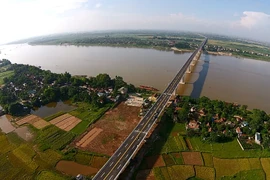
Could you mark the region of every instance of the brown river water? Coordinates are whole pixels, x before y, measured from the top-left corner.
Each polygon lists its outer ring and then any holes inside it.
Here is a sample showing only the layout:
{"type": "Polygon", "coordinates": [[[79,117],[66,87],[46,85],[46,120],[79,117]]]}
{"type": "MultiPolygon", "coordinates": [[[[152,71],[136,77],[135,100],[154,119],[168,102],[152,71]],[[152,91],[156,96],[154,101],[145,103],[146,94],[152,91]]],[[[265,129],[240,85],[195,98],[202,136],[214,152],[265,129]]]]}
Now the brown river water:
{"type": "MultiPolygon", "coordinates": [[[[182,54],[176,54],[171,51],[160,51],[151,49],[129,48],[103,47],[92,46],[88,47],[66,46],[40,46],[18,45],[0,46],[0,58],[7,58],[13,63],[20,63],[41,66],[42,69],[50,70],[57,73],[69,72],[73,75],[82,75],[95,76],[100,73],[107,73],[112,77],[117,75],[121,76],[128,82],[137,85],[148,85],[157,88],[162,91],[182,66],[191,54],[190,53],[182,54]]],[[[269,104],[270,100],[270,63],[256,60],[247,59],[225,56],[218,56],[203,54],[195,67],[193,72],[186,77],[188,81],[185,85],[181,85],[179,92],[181,94],[190,95],[194,97],[207,96],[212,99],[216,99],[248,105],[250,109],[256,108],[263,109],[270,114],[270,108],[269,104]]]]}

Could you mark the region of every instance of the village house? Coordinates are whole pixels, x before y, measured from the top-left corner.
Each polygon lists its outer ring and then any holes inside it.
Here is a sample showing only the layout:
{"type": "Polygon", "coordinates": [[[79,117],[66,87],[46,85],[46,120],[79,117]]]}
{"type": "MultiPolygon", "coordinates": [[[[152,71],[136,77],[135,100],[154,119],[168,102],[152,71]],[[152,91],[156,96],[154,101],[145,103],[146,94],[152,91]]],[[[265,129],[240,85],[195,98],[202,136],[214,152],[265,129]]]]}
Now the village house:
{"type": "Polygon", "coordinates": [[[241,116],[235,115],[232,117],[236,118],[237,122],[244,120],[243,119],[241,116]]]}
{"type": "Polygon", "coordinates": [[[238,128],[237,126],[236,131],[237,135],[238,133],[238,137],[241,137],[242,136],[242,132],[239,126],[238,128]]]}
{"type": "Polygon", "coordinates": [[[128,90],[128,89],[124,87],[120,87],[122,88],[118,89],[118,93],[119,92],[122,94],[126,94],[128,90]]]}
{"type": "Polygon", "coordinates": [[[261,143],[261,134],[258,132],[256,132],[255,135],[255,143],[260,145],[261,143]]]}
{"type": "Polygon", "coordinates": [[[191,129],[195,130],[199,129],[199,124],[196,120],[192,120],[187,124],[186,129],[191,129]]]}

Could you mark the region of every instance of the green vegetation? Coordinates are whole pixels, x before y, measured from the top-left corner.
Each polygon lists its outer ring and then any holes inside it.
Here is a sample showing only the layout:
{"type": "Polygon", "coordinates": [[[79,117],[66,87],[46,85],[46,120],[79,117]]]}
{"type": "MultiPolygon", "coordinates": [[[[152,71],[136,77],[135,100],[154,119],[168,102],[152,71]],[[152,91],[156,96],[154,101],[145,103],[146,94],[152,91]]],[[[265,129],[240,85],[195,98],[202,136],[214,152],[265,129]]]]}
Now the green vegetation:
{"type": "MultiPolygon", "coordinates": [[[[266,148],[242,150],[237,140],[234,136],[228,139],[211,139],[211,132],[208,137],[206,132],[202,131],[205,121],[199,116],[203,115],[203,118],[209,118],[209,125],[215,133],[221,136],[220,132],[231,130],[227,128],[220,129],[218,123],[226,122],[225,118],[236,124],[238,123],[234,115],[238,114],[237,118],[241,117],[245,119],[239,122],[248,121],[248,127],[256,129],[254,132],[263,130],[268,123],[269,119],[268,115],[262,111],[258,110],[247,110],[247,106],[241,106],[219,101],[212,101],[207,98],[193,99],[188,97],[176,98],[171,107],[167,108],[160,120],[155,140],[151,145],[146,156],[148,157],[159,156],[161,155],[165,163],[165,167],[148,167],[141,165],[140,170],[152,168],[156,179],[164,179],[168,180],[177,179],[207,179],[211,180],[218,179],[265,179],[270,177],[270,152],[267,145],[266,148]],[[199,129],[189,129],[188,124],[195,119],[199,119],[199,129]],[[223,118],[223,121],[214,121],[223,118]],[[198,162],[203,160],[202,165],[198,162]],[[201,158],[199,159],[198,152],[201,158]]],[[[248,131],[239,126],[248,135],[248,131]]],[[[253,136],[251,131],[249,141],[253,136]]],[[[142,163],[147,163],[145,159],[142,163]]]]}
{"type": "Polygon", "coordinates": [[[41,39],[29,40],[30,44],[37,45],[35,44],[58,45],[67,45],[90,46],[94,45],[99,46],[127,47],[149,48],[153,48],[161,50],[167,50],[175,44],[178,46],[184,47],[190,49],[195,49],[200,42],[204,39],[201,36],[194,34],[182,32],[154,31],[122,31],[120,32],[89,33],[73,34],[56,36],[44,37],[41,39]]]}
{"type": "Polygon", "coordinates": [[[215,178],[215,170],[214,168],[199,166],[194,166],[196,174],[196,177],[199,178],[206,180],[214,180],[215,178]]]}
{"type": "Polygon", "coordinates": [[[216,170],[216,178],[218,179],[225,176],[232,176],[239,172],[248,170],[252,170],[261,169],[262,171],[262,168],[260,164],[260,160],[258,158],[256,159],[252,159],[250,162],[249,159],[220,159],[214,158],[214,166],[216,170]],[[255,161],[257,161],[257,163],[253,164],[251,164],[255,161]]]}
{"type": "Polygon", "coordinates": [[[261,179],[265,179],[265,175],[264,171],[260,169],[257,169],[255,170],[241,171],[232,176],[226,176],[221,178],[221,180],[241,180],[243,179],[248,180],[261,179]]]}
{"type": "MultiPolygon", "coordinates": [[[[194,99],[189,97],[181,97],[177,96],[175,101],[174,106],[167,109],[167,113],[170,118],[177,122],[185,125],[187,129],[187,136],[192,137],[200,137],[201,141],[205,142],[205,145],[201,144],[199,149],[200,151],[203,145],[208,151],[213,149],[206,144],[212,142],[224,143],[227,142],[232,142],[237,136],[240,140],[244,148],[251,149],[261,149],[261,146],[256,145],[254,139],[255,133],[259,132],[262,138],[261,142],[265,149],[270,147],[270,137],[268,131],[270,124],[270,116],[263,111],[258,109],[248,110],[246,105],[241,106],[236,104],[224,102],[225,101],[211,100],[206,97],[202,97],[198,99],[194,99]]],[[[195,142],[194,145],[199,147],[199,143],[195,142]]],[[[222,150],[222,147],[218,148],[222,150]]]]}
{"type": "Polygon", "coordinates": [[[55,126],[52,125],[45,128],[38,133],[37,141],[41,150],[43,150],[43,151],[48,149],[51,148],[55,150],[60,150],[64,148],[65,148],[65,146],[71,142],[75,136],[74,134],[70,132],[66,132],[60,129],[55,126]]]}
{"type": "Polygon", "coordinates": [[[43,119],[47,121],[49,121],[64,114],[67,112],[60,111],[52,115],[48,116],[44,118],[43,119]]]}
{"type": "Polygon", "coordinates": [[[9,77],[15,74],[14,73],[11,69],[10,71],[1,72],[0,75],[0,85],[3,85],[4,83],[4,79],[9,77]]]}
{"type": "MultiPolygon", "coordinates": [[[[45,169],[49,169],[53,170],[56,163],[60,160],[62,156],[53,150],[49,150],[42,152],[33,149],[33,144],[28,144],[18,137],[15,133],[11,133],[6,136],[0,130],[0,179],[34,179],[38,172],[45,169]]],[[[62,175],[57,175],[60,177],[62,175]]]]}
{"type": "Polygon", "coordinates": [[[223,52],[232,53],[233,55],[242,57],[246,58],[257,59],[261,60],[270,61],[270,51],[269,47],[259,44],[253,43],[241,42],[226,40],[218,40],[210,39],[208,42],[207,47],[206,49],[213,52],[223,52]]]}
{"type": "Polygon", "coordinates": [[[76,103],[77,108],[69,113],[72,115],[77,117],[83,121],[70,131],[76,134],[80,134],[84,132],[87,129],[89,125],[93,123],[97,120],[110,108],[111,108],[112,104],[107,104],[103,107],[97,107],[92,104],[86,103],[76,103]]]}
{"type": "Polygon", "coordinates": [[[65,180],[69,178],[66,178],[55,173],[50,171],[42,171],[37,177],[36,179],[39,180],[50,180],[48,179],[55,180],[65,180]]]}
{"type": "MultiPolygon", "coordinates": [[[[41,38],[30,39],[22,43],[29,43],[33,45],[66,45],[89,46],[101,46],[124,47],[148,48],[152,48],[160,50],[170,50],[172,46],[178,48],[182,50],[193,50],[197,48],[204,38],[197,34],[183,32],[165,31],[156,31],[146,30],[142,31],[138,30],[139,31],[129,31],[88,33],[58,35],[41,37],[41,38]]],[[[205,49],[211,52],[218,53],[216,52],[231,54],[235,56],[270,61],[270,51],[269,46],[262,43],[252,41],[229,37],[210,34],[207,34],[209,41],[205,49]]]]}
{"type": "MultiPolygon", "coordinates": [[[[8,71],[2,72],[0,74],[3,79],[5,86],[0,89],[0,102],[6,113],[17,116],[22,116],[28,114],[32,108],[47,104],[51,102],[57,102],[61,100],[70,100],[73,102],[82,102],[91,104],[99,108],[105,107],[106,105],[116,101],[121,100],[121,96],[125,95],[117,90],[122,87],[127,88],[128,92],[135,92],[136,88],[131,84],[127,84],[121,76],[117,76],[113,79],[107,74],[100,74],[95,77],[90,78],[78,76],[72,76],[68,73],[58,74],[43,70],[37,67],[19,64],[9,64],[9,68],[8,71]]],[[[49,120],[54,117],[48,117],[47,120],[49,120]]],[[[4,60],[9,63],[9,60],[4,60]]]]}

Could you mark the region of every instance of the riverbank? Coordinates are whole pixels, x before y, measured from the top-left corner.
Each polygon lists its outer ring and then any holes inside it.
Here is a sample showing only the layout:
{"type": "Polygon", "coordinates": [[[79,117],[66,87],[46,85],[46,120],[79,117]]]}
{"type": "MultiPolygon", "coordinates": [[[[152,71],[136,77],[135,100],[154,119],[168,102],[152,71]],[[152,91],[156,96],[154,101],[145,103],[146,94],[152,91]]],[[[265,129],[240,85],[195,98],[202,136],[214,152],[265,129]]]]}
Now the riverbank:
{"type": "MultiPolygon", "coordinates": [[[[52,42],[54,43],[29,43],[29,45],[34,46],[42,45],[46,45],[69,46],[88,47],[100,46],[101,47],[110,47],[129,48],[134,48],[149,49],[153,49],[161,51],[173,51],[176,53],[189,53],[195,51],[191,49],[181,49],[174,47],[154,46],[131,44],[124,44],[126,45],[120,44],[100,44],[76,43],[56,43],[52,42]]],[[[250,59],[263,61],[270,62],[270,57],[260,56],[249,54],[243,54],[227,52],[222,52],[208,51],[207,50],[208,54],[222,56],[231,56],[239,58],[246,58],[250,59]]]]}
{"type": "Polygon", "coordinates": [[[218,52],[206,51],[207,53],[211,55],[215,55],[228,56],[232,56],[232,53],[218,52]]]}

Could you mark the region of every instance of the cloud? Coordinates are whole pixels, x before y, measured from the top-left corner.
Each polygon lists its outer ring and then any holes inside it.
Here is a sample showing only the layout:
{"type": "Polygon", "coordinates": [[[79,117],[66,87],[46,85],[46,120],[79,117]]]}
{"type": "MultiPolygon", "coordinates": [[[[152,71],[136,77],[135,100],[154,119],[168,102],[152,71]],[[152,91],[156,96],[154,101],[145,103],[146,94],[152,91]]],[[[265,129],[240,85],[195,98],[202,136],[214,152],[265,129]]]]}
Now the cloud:
{"type": "Polygon", "coordinates": [[[97,3],[95,6],[95,8],[99,8],[103,5],[101,3],[97,3]]]}
{"type": "Polygon", "coordinates": [[[129,12],[124,13],[120,11],[110,10],[103,10],[101,3],[90,3],[93,8],[86,8],[86,4],[90,6],[87,0],[53,0],[19,1],[16,3],[12,3],[0,0],[0,21],[3,27],[1,25],[0,41],[1,43],[34,36],[56,33],[69,32],[89,31],[96,30],[127,29],[152,29],[175,30],[183,30],[203,32],[208,32],[231,35],[236,35],[264,39],[268,35],[269,38],[270,15],[260,12],[256,12],[246,11],[233,19],[238,18],[238,21],[222,20],[222,21],[207,19],[198,16],[180,13],[158,15],[129,12]]]}
{"type": "Polygon", "coordinates": [[[270,15],[267,14],[262,12],[258,12],[247,11],[243,12],[243,16],[241,18],[239,24],[243,27],[249,28],[253,28],[257,26],[261,26],[268,25],[270,24],[270,15]]]}

